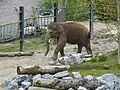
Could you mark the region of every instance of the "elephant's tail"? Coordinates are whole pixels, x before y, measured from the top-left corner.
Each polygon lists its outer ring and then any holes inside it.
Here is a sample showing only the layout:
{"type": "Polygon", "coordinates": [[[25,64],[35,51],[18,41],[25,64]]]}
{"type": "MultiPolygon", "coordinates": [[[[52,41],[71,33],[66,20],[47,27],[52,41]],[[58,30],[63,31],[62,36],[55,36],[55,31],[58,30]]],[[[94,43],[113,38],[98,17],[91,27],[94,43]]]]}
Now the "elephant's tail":
{"type": "Polygon", "coordinates": [[[47,46],[47,50],[45,54],[46,57],[49,51],[49,49],[50,39],[49,39],[46,44],[47,46]]]}
{"type": "Polygon", "coordinates": [[[91,36],[91,32],[88,32],[88,37],[90,40],[91,36]]]}

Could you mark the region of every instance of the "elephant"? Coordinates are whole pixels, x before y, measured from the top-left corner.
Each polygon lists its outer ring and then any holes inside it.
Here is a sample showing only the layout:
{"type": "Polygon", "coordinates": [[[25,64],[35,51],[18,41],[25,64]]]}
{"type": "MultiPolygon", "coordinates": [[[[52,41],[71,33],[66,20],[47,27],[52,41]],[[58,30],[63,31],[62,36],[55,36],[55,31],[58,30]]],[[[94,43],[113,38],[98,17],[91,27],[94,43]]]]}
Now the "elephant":
{"type": "Polygon", "coordinates": [[[58,54],[60,51],[61,56],[62,56],[66,55],[64,53],[64,48],[66,44],[67,43],[72,44],[76,44],[78,45],[78,49],[77,53],[81,53],[83,45],[85,47],[88,54],[92,54],[92,52],[90,42],[90,32],[85,25],[84,25],[79,22],[70,21],[68,22],[63,22],[55,23],[51,23],[47,25],[48,31],[48,35],[46,35],[50,37],[47,39],[47,50],[45,54],[45,56],[48,54],[49,50],[49,41],[50,41],[49,39],[52,38],[57,39],[57,46],[55,50],[54,51],[54,55],[53,53],[52,59],[56,60],[58,58],[58,54]]]}

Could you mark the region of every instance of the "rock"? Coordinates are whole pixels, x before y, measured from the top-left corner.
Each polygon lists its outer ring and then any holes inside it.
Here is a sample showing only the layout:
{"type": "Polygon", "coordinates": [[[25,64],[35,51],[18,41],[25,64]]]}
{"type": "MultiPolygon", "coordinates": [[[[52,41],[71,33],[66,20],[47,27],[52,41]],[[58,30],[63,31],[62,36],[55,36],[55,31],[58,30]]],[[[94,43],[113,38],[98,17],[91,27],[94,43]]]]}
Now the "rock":
{"type": "Polygon", "coordinates": [[[55,78],[60,78],[65,77],[69,75],[69,72],[67,71],[61,71],[63,72],[59,72],[55,74],[54,75],[55,78]]]}
{"type": "Polygon", "coordinates": [[[30,86],[28,90],[57,90],[55,89],[45,88],[39,87],[35,87],[31,86],[31,88],[30,86]]]}
{"type": "Polygon", "coordinates": [[[58,62],[55,64],[59,66],[62,64],[58,62]]]}
{"type": "Polygon", "coordinates": [[[35,80],[41,78],[41,74],[36,74],[38,75],[34,75],[32,79],[33,80],[35,80]]]}
{"type": "Polygon", "coordinates": [[[25,90],[25,89],[21,87],[22,88],[17,89],[20,90],[25,90]]]}
{"type": "Polygon", "coordinates": [[[90,61],[91,59],[91,57],[87,58],[85,58],[85,61],[90,61]]]}
{"type": "Polygon", "coordinates": [[[104,84],[100,82],[102,81],[100,81],[95,78],[89,80],[84,78],[84,83],[83,87],[85,87],[89,90],[94,90],[98,87],[104,84]]]}
{"type": "Polygon", "coordinates": [[[120,90],[120,78],[119,78],[116,76],[112,74],[105,74],[101,76],[96,78],[103,83],[104,83],[105,86],[109,87],[109,90],[120,90]]]}
{"type": "Polygon", "coordinates": [[[53,79],[55,77],[52,75],[48,74],[44,74],[40,77],[46,79],[53,79]]]}
{"type": "Polygon", "coordinates": [[[71,54],[68,56],[74,64],[77,63],[81,63],[85,61],[85,58],[83,58],[83,55],[79,53],[77,54],[71,54]]]}
{"type": "Polygon", "coordinates": [[[4,86],[7,87],[11,81],[15,79],[16,77],[17,76],[13,76],[8,78],[7,78],[4,83],[4,86]]]}
{"type": "Polygon", "coordinates": [[[73,77],[63,77],[62,79],[66,80],[73,79],[73,77]]]}
{"type": "Polygon", "coordinates": [[[94,90],[110,90],[110,88],[108,86],[104,85],[98,87],[94,90]]]}
{"type": "Polygon", "coordinates": [[[110,66],[108,65],[103,65],[103,69],[110,69],[110,66]]]}
{"type": "Polygon", "coordinates": [[[26,81],[24,80],[29,80],[31,78],[29,77],[28,79],[28,75],[21,75],[17,76],[11,77],[6,80],[5,79],[5,84],[3,85],[9,89],[7,90],[17,89],[18,90],[19,88],[20,85],[21,87],[22,82],[26,81]]]}
{"type": "Polygon", "coordinates": [[[88,90],[84,87],[80,86],[79,87],[77,90],[88,90]]]}
{"type": "Polygon", "coordinates": [[[75,90],[73,88],[69,88],[68,90],[75,90]]]}
{"type": "Polygon", "coordinates": [[[72,72],[72,76],[74,79],[78,79],[82,78],[79,72],[72,72]]]}
{"type": "Polygon", "coordinates": [[[91,80],[94,78],[92,75],[88,75],[84,77],[84,79],[91,80]]]}
{"type": "Polygon", "coordinates": [[[9,84],[7,88],[9,89],[7,90],[12,90],[16,89],[17,90],[19,88],[17,80],[12,80],[9,84]]]}
{"type": "Polygon", "coordinates": [[[19,75],[18,78],[15,79],[19,82],[21,82],[27,80],[29,78],[28,75],[19,75]]]}
{"type": "Polygon", "coordinates": [[[49,65],[56,65],[57,62],[55,61],[51,61],[50,60],[49,65]]]}
{"type": "Polygon", "coordinates": [[[68,65],[79,63],[78,64],[86,61],[90,61],[91,60],[91,56],[93,55],[85,55],[85,56],[81,54],[77,53],[79,54],[70,54],[67,56],[61,57],[56,60],[61,64],[68,65]]]}
{"type": "Polygon", "coordinates": [[[28,89],[31,84],[31,82],[25,81],[24,80],[21,84],[21,85],[25,90],[28,89]]]}
{"type": "Polygon", "coordinates": [[[66,65],[73,64],[69,58],[68,56],[63,56],[65,57],[61,57],[57,59],[57,61],[64,65],[66,65]]]}

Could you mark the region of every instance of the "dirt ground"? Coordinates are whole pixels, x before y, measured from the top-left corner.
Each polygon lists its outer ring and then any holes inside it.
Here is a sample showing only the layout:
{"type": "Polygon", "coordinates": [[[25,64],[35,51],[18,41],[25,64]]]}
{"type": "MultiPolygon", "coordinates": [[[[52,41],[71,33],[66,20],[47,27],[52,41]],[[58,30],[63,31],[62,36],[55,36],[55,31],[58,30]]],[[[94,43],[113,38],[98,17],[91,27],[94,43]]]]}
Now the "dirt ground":
{"type": "MultiPolygon", "coordinates": [[[[28,56],[16,57],[0,57],[0,90],[5,90],[2,86],[3,82],[4,84],[5,79],[9,77],[9,76],[13,76],[17,74],[16,72],[16,68],[18,65],[22,66],[26,66],[41,65],[48,65],[48,64],[51,60],[50,58],[53,53],[53,51],[49,52],[49,53],[47,57],[44,56],[44,52],[40,53],[36,53],[32,56],[28,56]]],[[[116,47],[117,49],[117,44],[113,39],[113,38],[100,39],[93,37],[91,40],[91,44],[93,52],[94,53],[99,53],[108,52],[114,50],[116,47]]],[[[77,46],[75,45],[69,45],[67,44],[65,48],[65,54],[75,53],[76,51],[77,46]]],[[[102,26],[102,28],[106,26],[102,25],[100,27],[99,23],[95,25],[96,30],[99,30],[102,26]]],[[[83,53],[86,53],[85,49],[83,49],[83,53]]]]}
{"type": "Polygon", "coordinates": [[[16,71],[16,67],[21,65],[22,66],[26,66],[41,65],[47,65],[49,61],[49,60],[46,56],[45,58],[43,53],[39,53],[41,54],[34,54],[33,56],[29,56],[15,57],[4,57],[0,58],[0,90],[4,90],[2,86],[3,82],[4,84],[5,79],[9,77],[9,76],[13,76],[17,74],[16,71]]]}

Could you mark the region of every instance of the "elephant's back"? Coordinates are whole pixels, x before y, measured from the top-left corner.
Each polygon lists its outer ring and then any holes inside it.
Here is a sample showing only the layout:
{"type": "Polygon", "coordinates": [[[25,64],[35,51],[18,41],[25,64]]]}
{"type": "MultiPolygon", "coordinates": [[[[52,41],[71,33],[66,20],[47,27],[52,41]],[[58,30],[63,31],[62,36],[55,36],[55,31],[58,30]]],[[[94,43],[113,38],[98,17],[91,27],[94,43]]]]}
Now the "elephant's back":
{"type": "Polygon", "coordinates": [[[64,27],[65,32],[70,34],[71,32],[72,36],[74,34],[78,36],[83,36],[81,35],[85,36],[88,35],[88,31],[89,32],[86,26],[82,24],[79,22],[65,22],[65,24],[64,22],[62,26],[64,27]]]}
{"type": "Polygon", "coordinates": [[[79,22],[66,22],[62,24],[63,27],[66,33],[68,41],[68,43],[72,43],[72,41],[74,45],[77,41],[86,41],[84,40],[88,39],[88,35],[89,31],[88,31],[87,27],[79,22]],[[75,43],[74,44],[74,42],[75,42],[75,43]]]}

